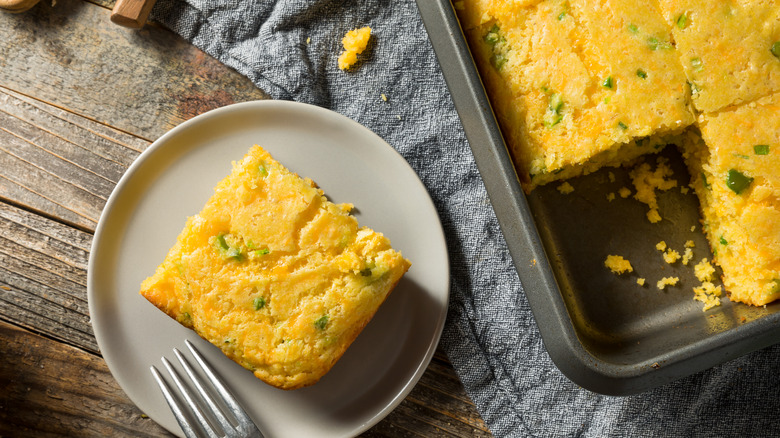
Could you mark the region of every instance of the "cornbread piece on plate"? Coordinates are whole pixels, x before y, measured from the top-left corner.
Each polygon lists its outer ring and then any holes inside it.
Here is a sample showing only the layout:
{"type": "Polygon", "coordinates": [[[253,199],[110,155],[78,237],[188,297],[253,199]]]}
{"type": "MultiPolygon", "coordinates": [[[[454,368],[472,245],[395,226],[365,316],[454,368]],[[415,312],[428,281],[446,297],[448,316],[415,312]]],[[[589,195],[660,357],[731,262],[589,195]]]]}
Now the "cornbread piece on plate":
{"type": "Polygon", "coordinates": [[[282,389],[294,389],[314,384],[334,365],[372,317],[410,265],[382,234],[359,225],[349,213],[352,205],[329,202],[312,181],[291,173],[259,146],[254,146],[240,162],[234,163],[232,173],[218,184],[213,195],[199,214],[189,218],[178,239],[154,274],[141,284],[141,294],[164,312],[218,347],[229,357],[269,384],[282,389]]]}
{"type": "Polygon", "coordinates": [[[721,0],[659,0],[665,18],[672,30],[682,65],[691,84],[693,103],[698,111],[713,112],[731,105],[747,102],[780,91],[780,5],[770,0],[725,1],[721,0]]]}
{"type": "Polygon", "coordinates": [[[644,153],[657,151],[695,121],[689,105],[689,88],[677,53],[672,44],[669,27],[658,9],[651,6],[639,7],[634,2],[613,0],[607,2],[569,1],[554,0],[520,2],[476,0],[457,3],[456,8],[517,169],[523,188],[528,191],[541,184],[594,171],[604,166],[618,166],[644,153]]]}
{"type": "Polygon", "coordinates": [[[780,298],[780,171],[780,92],[756,101],[702,116],[700,124],[703,142],[692,133],[685,152],[695,188],[701,203],[706,233],[715,257],[715,261],[723,270],[723,283],[732,300],[754,305],[762,305],[780,298]]]}

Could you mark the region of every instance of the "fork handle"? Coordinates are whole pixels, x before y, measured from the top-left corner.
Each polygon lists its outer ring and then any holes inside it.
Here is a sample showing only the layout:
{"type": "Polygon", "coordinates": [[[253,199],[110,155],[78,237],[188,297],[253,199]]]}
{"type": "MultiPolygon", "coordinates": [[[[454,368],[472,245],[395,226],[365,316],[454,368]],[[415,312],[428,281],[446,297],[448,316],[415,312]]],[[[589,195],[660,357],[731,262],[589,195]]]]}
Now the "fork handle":
{"type": "Polygon", "coordinates": [[[126,27],[139,29],[143,27],[156,0],[117,0],[110,17],[111,21],[119,25],[126,27]]]}

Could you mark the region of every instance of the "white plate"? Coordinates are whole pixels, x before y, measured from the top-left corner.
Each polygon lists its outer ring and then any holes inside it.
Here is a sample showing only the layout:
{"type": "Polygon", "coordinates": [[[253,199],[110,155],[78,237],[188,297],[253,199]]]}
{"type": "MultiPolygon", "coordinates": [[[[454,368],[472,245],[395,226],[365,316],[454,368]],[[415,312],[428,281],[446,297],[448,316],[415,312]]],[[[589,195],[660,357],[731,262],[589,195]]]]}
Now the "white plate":
{"type": "Polygon", "coordinates": [[[185,122],[156,141],[133,163],[108,200],[95,234],[88,268],[88,297],[92,323],[101,352],[118,383],[141,410],[170,431],[182,434],[150,373],[150,365],[161,367],[161,356],[172,357],[172,347],[183,348],[185,339],[192,340],[221,374],[268,437],[354,436],[376,424],[403,400],[425,371],[438,343],[445,319],[449,292],[449,264],[442,227],[432,201],[418,177],[404,159],[378,136],[350,119],[319,107],[284,101],[257,101],[223,107],[185,122]],[[239,160],[253,144],[260,144],[289,169],[314,180],[334,203],[353,202],[358,223],[383,232],[413,265],[372,320],[330,373],[312,387],[291,391],[276,390],[225,357],[219,350],[148,303],[138,292],[141,281],[152,273],[175,241],[188,216],[196,214],[213,192],[216,183],[230,173],[232,161],[239,160]]]}

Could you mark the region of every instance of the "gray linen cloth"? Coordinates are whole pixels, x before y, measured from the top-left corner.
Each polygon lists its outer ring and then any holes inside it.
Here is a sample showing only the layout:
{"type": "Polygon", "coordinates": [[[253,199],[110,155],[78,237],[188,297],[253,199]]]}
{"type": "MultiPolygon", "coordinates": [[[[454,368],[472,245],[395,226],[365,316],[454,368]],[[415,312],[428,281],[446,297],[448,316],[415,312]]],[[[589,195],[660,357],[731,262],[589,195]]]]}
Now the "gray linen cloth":
{"type": "Polygon", "coordinates": [[[248,0],[159,0],[151,17],[247,77],[274,98],[305,102],[334,110],[370,128],[400,152],[419,175],[434,200],[445,229],[451,260],[452,282],[448,320],[441,344],[494,436],[780,436],[780,347],[768,348],[641,395],[626,397],[602,396],[577,387],[556,369],[544,348],[482,182],[414,0],[300,0],[278,1],[248,0]],[[345,31],[367,25],[374,29],[375,41],[367,60],[352,72],[339,71],[336,61],[345,31]]]}

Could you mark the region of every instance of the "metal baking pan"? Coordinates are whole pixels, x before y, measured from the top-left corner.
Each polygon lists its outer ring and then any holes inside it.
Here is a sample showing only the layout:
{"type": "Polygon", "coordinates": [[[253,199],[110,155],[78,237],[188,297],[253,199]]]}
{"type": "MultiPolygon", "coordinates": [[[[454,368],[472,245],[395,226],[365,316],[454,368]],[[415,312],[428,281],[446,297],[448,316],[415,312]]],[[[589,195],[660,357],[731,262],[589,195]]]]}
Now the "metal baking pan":
{"type": "MultiPolygon", "coordinates": [[[[527,197],[523,192],[453,8],[449,0],[417,0],[417,4],[456,107],[547,351],[561,372],[581,387],[603,394],[626,395],[645,391],[780,341],[780,304],[775,303],[758,308],[723,300],[721,306],[702,312],[702,303],[693,300],[693,287],[700,284],[693,274],[692,264],[712,256],[701,231],[698,202],[692,190],[685,194],[679,188],[660,193],[659,202],[663,222],[652,224],[645,218],[646,206],[630,198],[607,201],[607,194],[624,186],[632,188],[626,168],[608,169],[569,180],[575,191],[565,196],[557,191],[555,182],[536,189],[527,197]],[[687,266],[666,264],[654,245],[662,240],[682,253],[684,242],[693,239],[695,259],[687,266]],[[603,266],[607,254],[621,254],[632,262],[634,274],[617,276],[603,266]],[[680,285],[659,291],[655,283],[665,276],[680,276],[680,285]],[[636,284],[639,277],[648,279],[645,287],[636,284]]],[[[679,185],[687,186],[689,177],[678,151],[668,146],[661,155],[668,157],[679,185]]]]}

